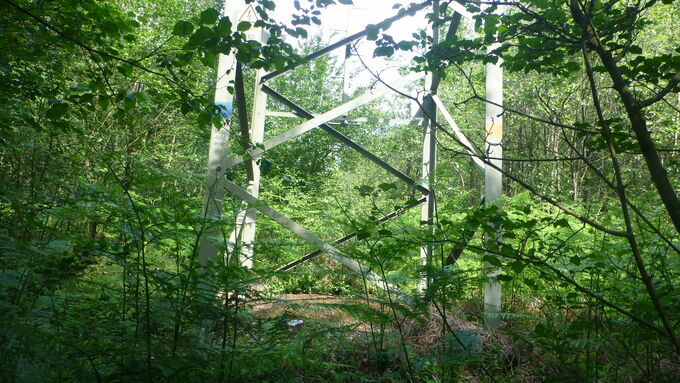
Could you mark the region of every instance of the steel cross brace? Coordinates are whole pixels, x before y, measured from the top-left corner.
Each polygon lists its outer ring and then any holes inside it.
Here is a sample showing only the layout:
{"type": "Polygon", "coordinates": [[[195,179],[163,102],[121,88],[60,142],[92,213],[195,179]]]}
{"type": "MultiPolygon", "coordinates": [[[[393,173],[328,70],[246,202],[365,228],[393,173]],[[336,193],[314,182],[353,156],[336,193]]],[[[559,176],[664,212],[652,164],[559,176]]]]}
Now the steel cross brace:
{"type": "MultiPolygon", "coordinates": [[[[429,194],[429,189],[419,184],[414,180],[399,170],[393,167],[388,163],[366,149],[330,126],[325,123],[318,125],[328,133],[347,145],[368,159],[384,169],[396,177],[419,190],[421,192],[425,194],[429,194]]],[[[266,85],[262,85],[262,90],[270,96],[276,99],[304,118],[313,119],[315,116],[266,85]]]]}
{"type": "MultiPolygon", "coordinates": [[[[427,197],[423,197],[411,205],[406,206],[389,214],[377,221],[377,223],[383,223],[388,221],[401,215],[407,210],[411,208],[416,207],[427,201],[427,197]]],[[[304,256],[277,269],[276,271],[286,271],[291,269],[321,254],[323,251],[316,250],[304,256]]],[[[358,233],[354,232],[347,235],[336,240],[330,243],[333,245],[342,244],[356,237],[358,233]]]]}
{"type": "Polygon", "coordinates": [[[377,286],[396,295],[403,300],[408,300],[411,298],[395,285],[388,282],[355,260],[348,257],[335,247],[320,238],[294,221],[268,206],[242,188],[226,179],[224,181],[225,189],[260,212],[289,230],[298,237],[315,246],[319,251],[327,254],[334,259],[377,286]]]}
{"type": "Polygon", "coordinates": [[[431,96],[435,104],[442,114],[447,122],[453,130],[460,143],[469,154],[474,162],[481,170],[485,170],[485,165],[483,161],[482,161],[469,140],[462,130],[458,126],[444,105],[439,97],[435,93],[431,96]]]}
{"type": "MultiPolygon", "coordinates": [[[[422,119],[417,118],[413,119],[397,119],[385,118],[363,117],[337,117],[329,121],[329,123],[364,123],[387,124],[406,125],[421,126],[423,123],[422,119]]],[[[300,118],[300,116],[294,113],[290,112],[267,111],[266,116],[285,118],[300,118]]]]}
{"type": "MultiPolygon", "coordinates": [[[[285,104],[297,112],[294,114],[298,117],[308,118],[308,121],[301,124],[268,140],[263,143],[264,149],[258,148],[248,152],[249,157],[255,159],[261,157],[264,152],[272,149],[277,146],[285,143],[338,117],[345,115],[349,112],[374,100],[390,93],[393,88],[409,83],[417,78],[417,74],[411,74],[400,79],[388,85],[382,85],[377,90],[369,91],[354,99],[340,105],[326,112],[316,116],[313,116],[270,88],[263,85],[260,89],[265,92],[275,93],[278,99],[283,99],[285,104]],[[300,111],[306,114],[301,115],[300,111]]],[[[229,169],[245,161],[244,156],[230,156],[227,160],[226,168],[229,169]]]]}

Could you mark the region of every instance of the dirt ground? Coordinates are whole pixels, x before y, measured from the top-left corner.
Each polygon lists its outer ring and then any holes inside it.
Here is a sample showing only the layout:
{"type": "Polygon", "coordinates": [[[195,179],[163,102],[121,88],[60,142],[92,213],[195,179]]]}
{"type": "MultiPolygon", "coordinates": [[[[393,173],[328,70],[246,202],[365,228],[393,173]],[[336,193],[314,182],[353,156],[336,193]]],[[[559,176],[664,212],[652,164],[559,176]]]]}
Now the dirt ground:
{"type": "MultiPolygon", "coordinates": [[[[335,306],[342,304],[366,304],[366,301],[351,297],[341,297],[329,295],[309,294],[284,294],[272,297],[269,299],[255,302],[250,305],[250,310],[253,315],[262,318],[270,318],[278,316],[285,311],[291,314],[291,319],[323,321],[328,322],[335,323],[339,325],[349,325],[356,324],[362,328],[364,324],[345,311],[335,306]]],[[[371,306],[377,310],[381,309],[378,304],[372,303],[371,306]]]]}
{"type": "MultiPolygon", "coordinates": [[[[356,325],[355,331],[369,331],[370,327],[368,321],[358,319],[338,306],[342,304],[366,306],[366,300],[356,297],[342,297],[329,295],[309,294],[284,294],[271,297],[261,301],[257,301],[250,304],[250,312],[254,315],[261,318],[273,318],[285,312],[289,313],[292,321],[296,319],[305,321],[309,320],[327,322],[343,326],[356,325]]],[[[432,309],[429,318],[422,321],[400,317],[402,325],[410,337],[418,338],[419,342],[429,344],[445,332],[440,314],[432,309]]],[[[448,325],[457,330],[468,330],[473,329],[482,330],[480,325],[468,321],[462,320],[457,312],[447,312],[448,325]]],[[[376,302],[371,302],[369,307],[379,314],[381,312],[392,318],[393,314],[389,308],[376,302]]],[[[394,324],[393,320],[389,318],[390,324],[394,324]]]]}

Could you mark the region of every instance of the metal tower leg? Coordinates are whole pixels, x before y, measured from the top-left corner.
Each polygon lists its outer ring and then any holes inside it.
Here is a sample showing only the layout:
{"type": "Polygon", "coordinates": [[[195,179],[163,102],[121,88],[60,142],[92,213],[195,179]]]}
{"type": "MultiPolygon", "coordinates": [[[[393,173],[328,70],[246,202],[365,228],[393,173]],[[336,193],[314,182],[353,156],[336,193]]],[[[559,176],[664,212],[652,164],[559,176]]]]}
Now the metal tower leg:
{"type": "MultiPolygon", "coordinates": [[[[421,220],[424,224],[429,234],[433,232],[433,223],[435,212],[435,203],[434,192],[432,186],[436,164],[436,106],[431,96],[436,94],[440,79],[436,74],[429,72],[426,74],[425,87],[429,94],[424,99],[422,108],[425,115],[424,124],[424,133],[422,157],[422,177],[426,184],[424,185],[429,191],[427,194],[427,202],[421,206],[421,220]]],[[[420,258],[421,266],[428,266],[432,264],[433,252],[433,247],[431,243],[426,243],[420,250],[420,258]]],[[[439,35],[437,27],[430,27],[429,31],[433,38],[433,46],[438,45],[439,35]]],[[[419,289],[421,292],[425,290],[429,283],[427,275],[422,275],[419,284],[419,289]]],[[[436,18],[439,13],[439,0],[433,0],[433,12],[436,18]]]]}
{"type": "MultiPolygon", "coordinates": [[[[265,118],[266,112],[267,96],[261,89],[261,77],[266,73],[262,70],[258,70],[256,77],[256,83],[252,117],[251,132],[251,139],[253,143],[262,143],[264,139],[265,118]]],[[[249,206],[245,213],[241,245],[241,250],[239,260],[241,265],[251,269],[253,262],[254,249],[253,247],[256,231],[257,210],[253,207],[249,206]]],[[[260,183],[260,166],[257,160],[249,159],[252,163],[253,177],[249,182],[246,191],[257,199],[259,195],[260,183]]]]}
{"type": "MultiPolygon", "coordinates": [[[[218,61],[217,77],[215,95],[215,104],[223,108],[224,114],[224,124],[221,129],[212,126],[209,152],[204,216],[217,220],[221,218],[221,212],[224,194],[224,177],[226,170],[228,143],[230,138],[228,125],[233,107],[233,95],[227,91],[227,87],[234,78],[234,70],[235,58],[233,54],[220,55],[218,61]]],[[[215,260],[217,256],[218,244],[221,240],[220,231],[213,225],[207,228],[201,239],[199,247],[199,262],[202,272],[208,263],[215,260]]],[[[232,20],[236,20],[244,9],[245,5],[242,0],[224,0],[223,15],[228,17],[232,20]]]]}
{"type": "MultiPolygon", "coordinates": [[[[230,244],[240,244],[232,248],[231,255],[237,257],[240,265],[249,268],[253,267],[254,245],[256,230],[257,210],[244,201],[242,209],[239,213],[233,230],[230,236],[230,244]],[[238,254],[234,254],[234,249],[238,249],[238,254]]],[[[249,129],[243,134],[253,143],[262,143],[264,139],[265,121],[266,116],[267,96],[262,90],[262,78],[265,74],[264,69],[258,69],[255,76],[255,86],[252,116],[249,129]]],[[[248,176],[247,192],[258,199],[260,186],[260,170],[259,159],[249,158],[246,164],[248,176]]],[[[253,28],[246,32],[248,39],[264,42],[268,39],[268,33],[260,28],[253,28]]],[[[253,24],[258,19],[251,5],[239,21],[248,21],[253,24]]]]}
{"type": "MultiPolygon", "coordinates": [[[[486,63],[486,119],[485,127],[486,133],[486,153],[489,158],[489,162],[498,168],[502,168],[502,160],[503,152],[502,148],[503,128],[502,114],[503,92],[503,73],[500,60],[496,64],[486,63]]],[[[501,273],[500,268],[485,263],[487,281],[484,286],[484,313],[489,314],[501,314],[501,283],[494,278],[501,273]]],[[[500,208],[500,199],[502,192],[502,175],[500,171],[486,163],[485,168],[485,200],[487,204],[494,204],[500,208]]],[[[495,238],[486,238],[488,246],[498,245],[501,241],[501,226],[496,224],[495,238]]],[[[501,322],[499,315],[486,316],[486,324],[488,328],[493,329],[498,327],[501,322]]]]}
{"type": "MultiPolygon", "coordinates": [[[[429,95],[425,100],[423,106],[426,115],[424,127],[424,133],[422,157],[422,177],[425,182],[424,186],[429,190],[426,203],[421,206],[421,220],[430,234],[433,229],[433,222],[435,211],[435,202],[432,184],[436,163],[436,131],[435,127],[436,121],[436,108],[432,99],[429,95]]],[[[432,264],[433,248],[429,243],[420,248],[420,258],[421,266],[428,266],[432,264]]],[[[427,276],[423,275],[419,284],[420,291],[424,291],[427,287],[429,282],[427,276]]]]}

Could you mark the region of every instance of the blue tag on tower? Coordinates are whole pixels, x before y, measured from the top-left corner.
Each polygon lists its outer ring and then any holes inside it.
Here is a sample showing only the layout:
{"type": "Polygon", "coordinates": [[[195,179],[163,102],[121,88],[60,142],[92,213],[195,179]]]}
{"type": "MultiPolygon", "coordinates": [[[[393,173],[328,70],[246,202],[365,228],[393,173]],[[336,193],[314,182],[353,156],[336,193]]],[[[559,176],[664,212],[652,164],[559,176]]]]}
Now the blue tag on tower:
{"type": "Polygon", "coordinates": [[[219,107],[220,113],[225,120],[229,120],[231,118],[233,110],[233,102],[229,101],[227,102],[216,102],[215,105],[219,107]]]}

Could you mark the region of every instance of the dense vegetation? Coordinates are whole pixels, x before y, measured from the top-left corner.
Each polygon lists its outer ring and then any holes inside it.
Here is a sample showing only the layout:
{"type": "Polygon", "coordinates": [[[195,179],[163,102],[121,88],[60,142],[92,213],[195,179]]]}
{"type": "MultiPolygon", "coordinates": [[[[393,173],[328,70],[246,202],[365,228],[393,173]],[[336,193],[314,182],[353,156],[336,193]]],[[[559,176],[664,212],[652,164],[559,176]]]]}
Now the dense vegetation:
{"type": "MultiPolygon", "coordinates": [[[[460,18],[448,1],[394,7],[395,14],[425,8],[432,26],[442,31],[440,44],[414,29],[413,41],[394,41],[388,24],[368,25],[366,40],[376,42],[375,56],[414,57],[409,70],[432,71],[443,79],[438,93],[474,145],[484,153],[484,64],[502,58],[505,74],[504,195],[501,206],[479,204],[485,180],[445,122],[438,124],[439,167],[429,182],[437,195],[437,216],[430,226],[421,224],[419,209],[407,209],[396,219],[377,224],[387,213],[411,206],[419,194],[322,132],[315,130],[268,153],[263,160],[262,200],[328,241],[356,231],[358,237],[339,248],[413,296],[407,301],[383,292],[322,255],[288,272],[271,271],[316,249],[265,217],[259,217],[254,269],[216,263],[199,273],[198,245],[208,226],[230,233],[242,202],[225,197],[223,217],[216,222],[203,215],[207,153],[211,125],[239,128],[236,116],[226,122],[213,103],[217,55],[233,51],[244,68],[249,98],[255,69],[277,70],[326,45],[328,37],[307,35],[335,5],[333,0],[296,1],[293,22],[273,20],[272,12],[282,0],[251,0],[271,38],[263,46],[245,37],[248,26],[220,16],[222,1],[147,0],[0,0],[0,382],[479,381],[670,381],[680,380],[680,206],[677,193],[680,180],[680,4],[672,0],[580,0],[504,2],[501,15],[494,3],[459,2],[476,15],[473,23],[460,18]],[[482,261],[503,268],[503,325],[494,331],[483,328],[481,287],[485,281],[482,261]],[[421,267],[418,250],[426,244],[436,249],[431,264],[421,267]],[[499,224],[503,229],[503,244],[489,241],[499,224]],[[422,293],[415,287],[423,274],[431,281],[422,293]],[[315,294],[301,303],[290,294],[315,294]]],[[[336,127],[414,179],[421,179],[422,126],[350,122],[336,127]]],[[[342,102],[342,74],[334,56],[324,56],[274,81],[272,87],[312,112],[321,113],[342,102]]],[[[350,116],[410,119],[408,103],[395,97],[361,107],[350,116]]],[[[292,128],[301,118],[267,117],[267,136],[292,128]]],[[[245,183],[242,167],[226,174],[235,183],[245,183]]],[[[249,143],[233,140],[231,152],[243,154],[249,143]]],[[[289,111],[272,100],[270,110],[289,111]]],[[[251,99],[238,107],[251,111],[251,99]]],[[[235,250],[224,241],[220,250],[235,250]]]]}

